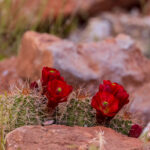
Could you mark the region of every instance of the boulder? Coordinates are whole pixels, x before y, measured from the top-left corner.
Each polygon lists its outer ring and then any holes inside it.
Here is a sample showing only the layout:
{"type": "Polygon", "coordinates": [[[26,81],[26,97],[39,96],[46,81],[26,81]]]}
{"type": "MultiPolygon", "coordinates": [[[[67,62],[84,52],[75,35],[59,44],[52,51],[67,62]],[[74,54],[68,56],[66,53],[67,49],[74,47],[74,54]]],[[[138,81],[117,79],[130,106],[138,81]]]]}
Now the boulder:
{"type": "Polygon", "coordinates": [[[61,40],[51,35],[41,34],[36,33],[28,31],[24,36],[22,40],[21,47],[18,59],[17,67],[17,71],[20,77],[24,78],[28,78],[32,80],[35,80],[40,78],[41,71],[43,66],[53,67],[59,70],[64,77],[66,81],[73,85],[73,86],[77,88],[81,87],[84,88],[92,94],[96,92],[99,84],[103,80],[110,80],[124,85],[129,91],[135,88],[139,87],[150,80],[149,76],[150,74],[150,61],[142,55],[140,51],[133,41],[133,39],[126,35],[121,34],[115,38],[109,39],[104,40],[100,42],[92,42],[86,43],[76,44],[70,41],[65,40],[61,40]]]}
{"type": "Polygon", "coordinates": [[[18,58],[17,71],[19,75],[20,76],[25,79],[29,78],[35,79],[39,79],[41,70],[43,66],[52,66],[53,58],[52,59],[52,54],[50,53],[46,50],[48,46],[49,46],[54,42],[59,41],[60,39],[52,35],[45,34],[41,34],[34,32],[30,31],[32,32],[26,32],[23,37],[18,58]]]}
{"type": "Polygon", "coordinates": [[[142,87],[133,91],[135,92],[132,92],[131,97],[133,100],[128,109],[129,109],[129,112],[131,112],[132,118],[136,122],[142,125],[142,126],[146,126],[150,121],[150,94],[149,90],[150,92],[150,83],[146,83],[145,85],[141,86],[142,87]]]}
{"type": "Polygon", "coordinates": [[[142,150],[142,146],[143,144],[139,139],[133,138],[128,137],[115,132],[111,129],[99,126],[100,127],[93,127],[89,128],[85,127],[70,127],[58,125],[52,125],[50,126],[44,126],[46,127],[38,126],[26,126],[16,129],[8,134],[6,137],[6,150],[15,150],[19,149],[24,150],[36,150],[40,149],[45,150],[65,150],[69,149],[80,150],[86,150],[90,148],[93,149],[100,147],[106,150],[131,150],[135,149],[138,150],[142,150]]]}
{"type": "Polygon", "coordinates": [[[22,84],[22,80],[18,75],[16,70],[17,58],[15,57],[11,57],[13,58],[10,58],[0,62],[0,93],[7,91],[11,91],[12,89],[13,88],[17,86],[18,84],[19,86],[21,82],[22,84]]]}
{"type": "Polygon", "coordinates": [[[144,16],[137,10],[133,10],[130,12],[125,12],[119,11],[111,13],[109,12],[100,14],[100,16],[94,17],[89,20],[87,26],[84,28],[73,31],[68,38],[69,39],[77,43],[80,42],[87,42],[98,41],[103,40],[109,37],[114,37],[119,34],[122,33],[129,35],[133,38],[138,46],[142,52],[149,56],[150,54],[149,50],[150,36],[150,16],[144,16]]]}

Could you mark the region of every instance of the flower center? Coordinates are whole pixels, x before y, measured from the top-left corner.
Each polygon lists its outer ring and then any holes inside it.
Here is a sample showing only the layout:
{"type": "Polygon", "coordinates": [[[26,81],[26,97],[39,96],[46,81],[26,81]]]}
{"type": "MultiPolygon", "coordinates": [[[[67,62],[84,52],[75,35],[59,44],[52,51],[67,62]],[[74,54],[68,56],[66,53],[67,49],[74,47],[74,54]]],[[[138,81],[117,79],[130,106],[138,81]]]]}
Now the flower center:
{"type": "Polygon", "coordinates": [[[108,102],[104,101],[103,104],[103,106],[107,106],[108,104],[108,102]]]}
{"type": "Polygon", "coordinates": [[[117,84],[113,83],[111,84],[114,86],[117,84]]]}
{"type": "Polygon", "coordinates": [[[56,71],[50,70],[51,73],[54,73],[56,71]]]}
{"type": "Polygon", "coordinates": [[[104,108],[102,108],[101,106],[99,107],[101,111],[105,114],[108,114],[110,109],[108,107],[104,108]]]}
{"type": "Polygon", "coordinates": [[[58,92],[61,92],[62,90],[61,86],[60,88],[59,86],[57,89],[58,92]]]}

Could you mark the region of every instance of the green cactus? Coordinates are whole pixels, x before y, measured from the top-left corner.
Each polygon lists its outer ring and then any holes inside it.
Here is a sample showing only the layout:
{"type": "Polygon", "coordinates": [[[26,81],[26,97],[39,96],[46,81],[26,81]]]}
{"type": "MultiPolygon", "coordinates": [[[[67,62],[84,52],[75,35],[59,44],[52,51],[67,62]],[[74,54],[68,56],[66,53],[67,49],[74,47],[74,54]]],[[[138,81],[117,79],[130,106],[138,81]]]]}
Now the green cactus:
{"type": "MultiPolygon", "coordinates": [[[[9,95],[1,95],[0,98],[0,127],[4,129],[4,133],[7,133],[18,127],[25,125],[40,125],[48,121],[54,120],[56,125],[57,124],[61,124],[71,126],[75,126],[75,125],[79,126],[88,127],[99,125],[96,122],[96,111],[91,106],[89,97],[85,97],[83,100],[79,100],[78,98],[74,96],[68,99],[67,103],[61,103],[56,109],[54,115],[50,114],[47,110],[47,99],[39,93],[30,92],[24,95],[21,91],[17,91],[19,92],[9,95]]],[[[110,121],[110,124],[107,126],[117,131],[127,135],[131,127],[132,122],[128,120],[124,120],[121,118],[115,118],[110,121]]]]}
{"type": "Polygon", "coordinates": [[[132,125],[132,121],[128,120],[124,120],[123,118],[118,116],[119,117],[116,117],[110,121],[110,122],[108,126],[109,127],[116,131],[125,135],[128,135],[132,125]]]}
{"type": "Polygon", "coordinates": [[[19,92],[11,95],[1,95],[0,100],[0,127],[4,127],[4,128],[5,133],[7,133],[18,127],[20,127],[24,125],[39,125],[43,123],[43,121],[49,120],[50,119],[50,115],[49,114],[46,110],[46,102],[44,102],[44,97],[39,97],[38,95],[31,93],[25,95],[19,92]]]}
{"type": "Polygon", "coordinates": [[[64,108],[63,113],[61,110],[61,106],[56,108],[55,117],[56,124],[62,124],[70,126],[75,126],[73,125],[82,126],[86,126],[88,127],[96,125],[95,111],[93,109],[90,104],[90,100],[89,99],[81,100],[75,99],[71,99],[66,105],[64,108]]]}

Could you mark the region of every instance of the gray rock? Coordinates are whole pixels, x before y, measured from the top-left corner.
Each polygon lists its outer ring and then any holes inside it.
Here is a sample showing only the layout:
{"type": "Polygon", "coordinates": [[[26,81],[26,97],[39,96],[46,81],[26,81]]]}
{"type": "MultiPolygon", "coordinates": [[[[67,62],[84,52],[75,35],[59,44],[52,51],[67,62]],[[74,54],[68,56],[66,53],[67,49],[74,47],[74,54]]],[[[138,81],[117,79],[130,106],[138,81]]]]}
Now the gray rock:
{"type": "Polygon", "coordinates": [[[89,20],[87,26],[83,29],[78,29],[77,31],[73,31],[68,38],[69,39],[76,43],[81,42],[85,42],[100,41],[105,39],[109,37],[114,37],[119,34],[122,33],[129,35],[133,38],[134,38],[137,45],[144,54],[145,52],[148,56],[149,54],[150,44],[150,16],[141,16],[139,12],[135,10],[134,10],[130,12],[132,13],[127,13],[119,11],[120,12],[108,13],[103,13],[99,16],[91,19],[89,20]]]}

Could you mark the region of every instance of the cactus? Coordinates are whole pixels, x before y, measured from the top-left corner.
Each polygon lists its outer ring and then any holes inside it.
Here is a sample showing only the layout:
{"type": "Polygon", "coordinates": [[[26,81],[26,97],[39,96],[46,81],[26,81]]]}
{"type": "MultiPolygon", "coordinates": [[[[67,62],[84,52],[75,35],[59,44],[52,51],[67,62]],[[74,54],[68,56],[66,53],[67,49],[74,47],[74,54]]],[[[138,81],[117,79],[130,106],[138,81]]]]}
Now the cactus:
{"type": "MultiPolygon", "coordinates": [[[[4,130],[4,134],[9,132],[18,127],[25,125],[40,125],[47,121],[51,121],[54,120],[55,124],[59,124],[71,126],[77,125],[78,126],[89,127],[98,125],[96,122],[96,112],[91,106],[90,101],[90,97],[84,97],[82,100],[75,96],[73,96],[69,98],[67,103],[61,103],[56,109],[53,115],[48,112],[47,109],[47,99],[39,93],[38,92],[34,93],[34,91],[27,90],[26,93],[23,89],[23,91],[18,91],[15,93],[8,95],[1,95],[0,98],[0,125],[4,130]]],[[[122,118],[115,118],[110,121],[110,124],[107,126],[117,131],[127,135],[131,127],[131,121],[127,120],[123,120],[122,118]]]]}
{"type": "Polygon", "coordinates": [[[42,122],[50,119],[50,115],[49,114],[46,110],[46,105],[45,98],[42,96],[37,95],[37,93],[31,93],[23,94],[22,92],[18,91],[19,92],[8,95],[1,95],[0,98],[0,127],[3,127],[5,133],[7,133],[18,127],[25,125],[38,125],[42,124],[42,122]]]}
{"type": "Polygon", "coordinates": [[[116,116],[118,117],[113,118],[110,122],[108,126],[109,127],[116,131],[121,133],[125,135],[128,135],[132,125],[132,121],[128,120],[124,120],[122,117],[116,116]]]}
{"type": "Polygon", "coordinates": [[[55,118],[56,124],[62,124],[70,126],[75,126],[73,125],[82,126],[86,126],[88,127],[96,125],[95,112],[91,106],[90,104],[90,100],[89,99],[81,100],[76,99],[72,99],[65,105],[67,106],[61,106],[57,107],[55,114],[55,118]],[[62,107],[64,108],[63,111],[61,111],[62,107]]]}

